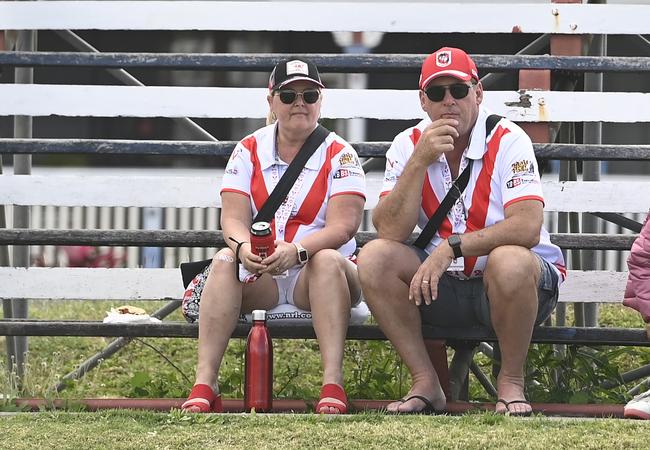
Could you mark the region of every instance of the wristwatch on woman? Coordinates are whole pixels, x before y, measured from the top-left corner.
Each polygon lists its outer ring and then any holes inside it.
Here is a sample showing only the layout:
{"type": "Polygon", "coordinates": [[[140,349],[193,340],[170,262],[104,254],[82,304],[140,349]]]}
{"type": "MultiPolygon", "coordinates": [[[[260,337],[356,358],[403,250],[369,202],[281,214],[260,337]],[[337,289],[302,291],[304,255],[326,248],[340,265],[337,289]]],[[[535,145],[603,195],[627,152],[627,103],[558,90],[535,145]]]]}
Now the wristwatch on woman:
{"type": "Polygon", "coordinates": [[[447,238],[448,243],[452,249],[454,254],[454,260],[463,256],[461,249],[461,240],[460,235],[456,234],[452,234],[447,238]]]}
{"type": "Polygon", "coordinates": [[[297,250],[298,262],[301,266],[306,264],[308,262],[309,258],[309,254],[307,250],[298,242],[293,243],[297,250]]]}

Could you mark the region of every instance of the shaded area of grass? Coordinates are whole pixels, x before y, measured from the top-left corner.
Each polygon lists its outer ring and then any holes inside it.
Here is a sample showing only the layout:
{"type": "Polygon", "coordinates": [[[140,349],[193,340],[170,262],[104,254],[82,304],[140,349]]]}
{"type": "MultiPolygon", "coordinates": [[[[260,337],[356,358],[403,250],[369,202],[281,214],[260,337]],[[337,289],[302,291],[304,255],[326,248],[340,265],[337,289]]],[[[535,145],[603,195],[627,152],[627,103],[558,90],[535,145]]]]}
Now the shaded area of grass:
{"type": "Polygon", "coordinates": [[[597,449],[605,448],[620,449],[647,448],[646,423],[611,419],[593,420],[552,419],[537,417],[529,419],[516,419],[486,414],[472,414],[461,417],[431,416],[389,416],[373,413],[331,419],[312,415],[186,415],[175,412],[168,414],[141,412],[105,411],[91,414],[53,412],[19,414],[0,418],[4,442],[14,449],[49,448],[66,449],[90,448],[131,449],[262,448],[336,448],[355,449],[380,448],[511,448],[543,449],[556,448],[597,449]]]}

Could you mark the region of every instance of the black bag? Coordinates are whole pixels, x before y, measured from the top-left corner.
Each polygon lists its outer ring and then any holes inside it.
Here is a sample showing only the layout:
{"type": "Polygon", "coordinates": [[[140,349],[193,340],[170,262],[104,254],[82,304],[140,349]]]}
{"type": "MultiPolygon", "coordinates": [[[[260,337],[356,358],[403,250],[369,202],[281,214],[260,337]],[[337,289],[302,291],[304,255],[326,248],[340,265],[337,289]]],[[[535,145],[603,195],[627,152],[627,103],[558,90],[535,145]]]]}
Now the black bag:
{"type": "MultiPolygon", "coordinates": [[[[281,178],[252,222],[254,223],[260,221],[271,222],[278,207],[285,199],[306,163],[316,150],[330,133],[329,130],[321,125],[318,125],[315,130],[311,133],[281,178]]],[[[207,267],[212,261],[212,259],[208,259],[200,261],[181,263],[180,268],[184,287],[187,287],[193,279],[207,267]]],[[[237,250],[237,263],[235,267],[237,269],[239,262],[237,250]]]]}
{"type": "Polygon", "coordinates": [[[212,259],[190,262],[181,263],[180,268],[182,276],[183,286],[187,287],[194,278],[197,275],[205,269],[212,261],[212,259]]]}

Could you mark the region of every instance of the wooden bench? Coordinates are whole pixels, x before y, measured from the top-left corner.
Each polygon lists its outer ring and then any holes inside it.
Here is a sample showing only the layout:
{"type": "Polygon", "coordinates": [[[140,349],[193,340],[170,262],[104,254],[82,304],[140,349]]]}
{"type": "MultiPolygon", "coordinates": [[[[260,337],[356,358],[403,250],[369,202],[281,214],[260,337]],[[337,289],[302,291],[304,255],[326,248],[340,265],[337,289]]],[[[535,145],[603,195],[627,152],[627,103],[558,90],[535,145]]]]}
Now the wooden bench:
{"type": "MultiPolygon", "coordinates": [[[[177,308],[183,290],[178,268],[133,268],[115,269],[87,268],[32,268],[0,268],[0,298],[6,299],[91,300],[113,300],[118,303],[140,300],[173,300],[155,315],[163,318],[177,308]]],[[[159,205],[158,200],[171,201],[160,188],[146,191],[164,194],[132,197],[126,194],[135,190],[139,180],[115,178],[111,186],[104,177],[97,180],[81,177],[66,176],[42,178],[31,176],[6,184],[6,196],[15,195],[14,204],[55,205],[68,204],[81,205],[92,204],[79,195],[81,188],[94,199],[102,198],[102,205],[132,206],[135,199],[137,206],[159,205]]],[[[197,246],[211,247],[225,245],[221,231],[145,230],[92,230],[10,229],[0,231],[0,245],[29,244],[127,246],[197,246]]],[[[197,337],[198,325],[179,322],[165,322],[158,324],[105,324],[98,321],[67,321],[15,319],[0,320],[0,335],[31,336],[182,337],[197,337]]],[[[532,342],[583,345],[650,345],[644,329],[598,328],[545,326],[534,329],[532,342]]],[[[561,293],[561,302],[603,303],[620,302],[626,278],[626,272],[571,270],[561,293]]],[[[553,233],[552,240],[565,249],[601,249],[624,250],[630,248],[635,235],[594,235],[553,233]]],[[[486,328],[464,329],[424,327],[424,336],[431,340],[443,340],[456,348],[466,348],[482,342],[496,342],[495,334],[486,328]]],[[[270,325],[274,338],[316,338],[310,323],[302,323],[270,325]]],[[[386,338],[375,325],[351,325],[348,330],[347,339],[377,340],[386,338]]],[[[177,199],[188,199],[200,183],[192,178],[192,182],[178,183],[179,194],[177,199]]],[[[570,203],[576,191],[557,189],[556,205],[570,203]]],[[[361,246],[376,236],[373,232],[359,232],[357,237],[361,246]]],[[[242,324],[236,328],[233,337],[245,337],[250,326],[242,324]]],[[[601,192],[600,198],[606,200],[595,209],[610,212],[608,197],[601,192]]],[[[216,192],[216,185],[205,188],[207,202],[216,201],[210,193],[216,192]]],[[[158,181],[161,188],[179,180],[162,177],[158,181]]],[[[93,365],[91,357],[89,366],[81,365],[77,372],[80,376],[93,365]]],[[[458,389],[451,389],[451,398],[463,397],[458,389]]],[[[193,206],[194,198],[189,203],[172,203],[168,206],[193,206]]],[[[358,145],[359,151],[363,154],[363,145],[358,145]]],[[[177,143],[187,147],[192,143],[177,143]]],[[[102,358],[109,356],[103,351],[102,358]]]]}
{"type": "MultiPolygon", "coordinates": [[[[323,21],[321,15],[328,8],[318,3],[296,4],[296,15],[288,22],[269,3],[211,2],[193,5],[192,21],[186,21],[186,2],[155,3],[133,2],[116,4],[109,2],[0,2],[0,29],[197,29],[258,31],[262,29],[320,31],[372,30],[386,32],[430,31],[429,11],[439,17],[440,31],[510,33],[515,25],[525,32],[564,33],[574,38],[583,33],[645,34],[647,25],[640,20],[647,7],[626,8],[612,5],[525,5],[513,15],[510,7],[497,7],[500,19],[496,24],[483,21],[485,5],[472,5],[465,10],[463,24],[443,18],[457,16],[457,6],[417,4],[420,14],[404,16],[405,7],[385,4],[347,4],[347,8],[376,11],[377,15],[347,14],[335,21],[323,21]],[[238,20],[253,6],[264,21],[238,20]],[[593,18],[605,11],[612,19],[605,28],[593,18]],[[63,14],[55,8],[71,8],[76,14],[63,14]],[[453,22],[453,30],[443,28],[453,22]]],[[[0,84],[0,115],[27,115],[31,116],[264,118],[264,87],[173,87],[0,84]]],[[[0,205],[71,207],[84,206],[183,208],[219,208],[219,177],[80,176],[73,173],[43,176],[0,175],[0,205]]],[[[0,299],[18,301],[33,299],[64,300],[173,300],[158,314],[163,317],[176,308],[183,289],[177,268],[133,268],[117,269],[0,267],[0,299]]],[[[521,123],[541,126],[549,136],[549,123],[602,121],[623,123],[650,122],[647,94],[632,92],[565,92],[525,88],[509,91],[486,91],[485,102],[492,110],[521,123]]],[[[260,71],[267,73],[281,55],[219,54],[168,54],[0,52],[0,64],[16,67],[67,66],[111,68],[126,67],[260,71]]],[[[66,245],[168,247],[217,247],[225,244],[220,231],[153,230],[23,229],[0,229],[0,245],[66,245]]],[[[196,156],[229,156],[234,142],[160,141],[126,141],[83,139],[34,139],[0,138],[0,154],[24,155],[53,154],[196,156]]],[[[637,193],[650,191],[649,181],[543,181],[547,210],[562,213],[593,213],[610,218],[617,213],[642,213],[648,210],[647,200],[637,193]]],[[[522,79],[534,73],[649,72],[650,58],[507,55],[474,55],[480,71],[519,72],[522,79]]],[[[422,118],[415,89],[328,89],[322,118],[341,120],[352,118],[391,120],[422,118]]],[[[137,324],[104,324],[97,321],[38,321],[26,319],[0,320],[0,336],[150,336],[197,337],[197,326],[185,323],[137,324]]],[[[413,73],[415,80],[424,55],[308,54],[324,72],[413,73]]],[[[620,303],[627,273],[600,270],[572,271],[561,292],[560,302],[620,303]]],[[[534,149],[539,160],[584,161],[615,160],[650,161],[650,145],[622,145],[537,143],[534,149]]],[[[532,342],[598,345],[650,345],[643,329],[548,327],[536,327],[532,342]]],[[[566,250],[628,250],[635,235],[616,235],[552,233],[552,240],[566,250]]],[[[493,333],[486,329],[424,328],[425,338],[465,342],[495,341],[493,333]]],[[[310,324],[272,327],[274,338],[315,338],[310,324]]],[[[385,142],[360,142],[354,144],[361,157],[382,158],[389,144],[385,142]]],[[[350,326],[348,339],[386,339],[379,329],[373,325],[350,326]]],[[[382,173],[370,172],[368,210],[376,204],[382,173]]],[[[361,245],[374,237],[373,231],[362,231],[357,236],[361,245]]],[[[638,232],[639,224],[620,218],[614,219],[638,232]]],[[[248,326],[240,325],[232,336],[245,337],[248,326]]],[[[491,17],[496,6],[489,6],[491,17]]]]}

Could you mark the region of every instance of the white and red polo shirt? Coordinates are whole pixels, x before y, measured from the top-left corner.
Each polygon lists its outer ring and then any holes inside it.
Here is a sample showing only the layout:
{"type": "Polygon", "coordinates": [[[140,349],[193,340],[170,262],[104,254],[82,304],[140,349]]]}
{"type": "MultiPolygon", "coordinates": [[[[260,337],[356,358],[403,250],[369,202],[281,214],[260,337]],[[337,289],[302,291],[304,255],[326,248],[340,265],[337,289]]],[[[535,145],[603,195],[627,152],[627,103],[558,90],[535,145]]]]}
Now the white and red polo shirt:
{"type": "MultiPolygon", "coordinates": [[[[327,206],[330,199],[339,195],[357,195],[365,199],[366,195],[365,182],[365,175],[356,152],[349,144],[332,131],[310,158],[283,205],[281,205],[272,224],[275,238],[290,242],[298,241],[325,226],[327,206]],[[277,225],[284,220],[286,226],[277,225]]],[[[275,146],[275,125],[269,125],[256,131],[239,142],[233,151],[226,167],[222,183],[221,192],[237,192],[250,198],[252,217],[256,215],[281,177],[287,170],[288,164],[276,158],[277,152],[275,146]]],[[[356,250],[356,242],[353,238],[338,249],[345,256],[351,256],[356,250]]]]}
{"type": "MultiPolygon", "coordinates": [[[[482,106],[471,136],[469,147],[462,156],[461,171],[466,167],[469,159],[473,160],[469,182],[461,198],[451,209],[425,250],[429,253],[452,233],[467,233],[485,228],[503,220],[506,207],[519,201],[532,199],[544,202],[537,163],[530,138],[520,127],[506,119],[501,119],[486,140],[486,121],[491,112],[482,106]]],[[[387,195],[394,187],[424,129],[432,122],[426,118],[413,127],[407,129],[396,136],[386,155],[386,168],[381,197],[387,195]]],[[[417,224],[422,230],[447,193],[453,180],[444,154],[437,161],[428,167],[422,191],[422,201],[417,224]]],[[[553,265],[557,270],[561,281],[567,276],[564,259],[560,249],[550,242],[549,233],[542,227],[539,244],[531,250],[553,265]]],[[[482,276],[488,256],[464,257],[464,272],[456,275],[472,278],[482,276]]]]}

